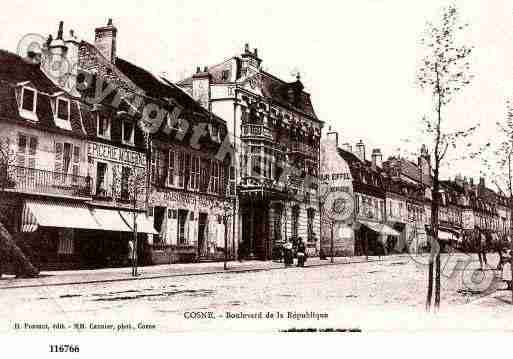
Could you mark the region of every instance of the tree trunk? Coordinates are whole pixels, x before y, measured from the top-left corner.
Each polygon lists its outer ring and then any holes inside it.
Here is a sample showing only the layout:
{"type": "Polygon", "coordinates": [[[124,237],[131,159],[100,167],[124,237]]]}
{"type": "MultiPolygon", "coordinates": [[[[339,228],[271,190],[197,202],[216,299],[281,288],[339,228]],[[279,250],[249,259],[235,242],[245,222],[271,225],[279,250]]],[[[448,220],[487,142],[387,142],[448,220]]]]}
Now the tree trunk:
{"type": "Polygon", "coordinates": [[[433,262],[430,254],[429,266],[428,273],[428,287],[426,303],[426,311],[430,311],[432,299],[433,285],[433,262]]]}
{"type": "Polygon", "coordinates": [[[17,245],[13,239],[11,235],[5,228],[0,221],[0,253],[2,256],[1,260],[6,257],[11,259],[17,267],[17,271],[19,271],[22,276],[27,277],[37,277],[39,271],[31,262],[17,245]]]}
{"type": "Polygon", "coordinates": [[[441,281],[441,268],[440,251],[437,251],[435,259],[435,295],[434,308],[436,313],[439,309],[440,307],[440,303],[441,281]]]}

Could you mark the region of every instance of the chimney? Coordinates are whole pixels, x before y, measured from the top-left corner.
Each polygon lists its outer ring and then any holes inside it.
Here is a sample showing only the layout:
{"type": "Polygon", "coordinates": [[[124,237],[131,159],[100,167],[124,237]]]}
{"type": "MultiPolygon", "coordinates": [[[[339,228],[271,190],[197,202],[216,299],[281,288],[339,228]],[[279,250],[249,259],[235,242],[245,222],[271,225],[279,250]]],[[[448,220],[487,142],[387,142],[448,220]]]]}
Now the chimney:
{"type": "Polygon", "coordinates": [[[192,95],[195,100],[200,103],[200,105],[209,110],[210,102],[210,84],[211,76],[208,71],[208,69],[205,65],[203,73],[198,65],[196,73],[192,76],[192,95]]]}
{"type": "Polygon", "coordinates": [[[371,158],[372,156],[372,164],[374,168],[378,167],[382,167],[382,161],[383,157],[380,149],[374,149],[373,148],[371,158]]]}
{"type": "Polygon", "coordinates": [[[331,148],[337,149],[338,147],[338,134],[336,131],[332,131],[331,126],[330,126],[326,135],[326,141],[327,145],[331,148]]]}
{"type": "Polygon", "coordinates": [[[351,144],[346,142],[342,144],[342,149],[350,153],[352,153],[352,148],[351,144]]]}
{"type": "Polygon", "coordinates": [[[114,64],[116,59],[116,48],[117,28],[113,26],[112,19],[109,18],[107,25],[103,27],[99,27],[95,29],[95,46],[107,60],[114,64]]]}
{"type": "Polygon", "coordinates": [[[365,146],[361,139],[356,145],[356,154],[361,161],[365,161],[365,146]]]}

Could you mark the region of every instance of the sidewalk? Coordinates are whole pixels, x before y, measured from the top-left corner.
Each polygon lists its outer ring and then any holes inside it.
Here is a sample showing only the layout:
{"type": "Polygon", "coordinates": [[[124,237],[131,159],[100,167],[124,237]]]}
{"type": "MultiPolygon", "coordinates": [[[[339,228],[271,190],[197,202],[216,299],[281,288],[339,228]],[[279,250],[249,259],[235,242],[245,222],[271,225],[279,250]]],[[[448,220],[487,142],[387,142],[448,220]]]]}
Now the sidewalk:
{"type": "MultiPolygon", "coordinates": [[[[6,289],[69,285],[123,281],[170,277],[244,272],[284,269],[283,262],[249,260],[247,261],[229,261],[227,270],[223,270],[223,262],[182,263],[148,266],[138,268],[139,277],[131,277],[131,267],[88,270],[56,271],[41,272],[39,278],[17,278],[5,275],[0,279],[0,290],[6,289]]],[[[335,257],[332,264],[331,259],[321,260],[317,257],[307,258],[306,267],[316,267],[330,265],[339,265],[366,262],[365,257],[335,257]]],[[[402,253],[401,255],[391,255],[384,257],[369,257],[368,261],[388,261],[408,257],[402,253]]]]}

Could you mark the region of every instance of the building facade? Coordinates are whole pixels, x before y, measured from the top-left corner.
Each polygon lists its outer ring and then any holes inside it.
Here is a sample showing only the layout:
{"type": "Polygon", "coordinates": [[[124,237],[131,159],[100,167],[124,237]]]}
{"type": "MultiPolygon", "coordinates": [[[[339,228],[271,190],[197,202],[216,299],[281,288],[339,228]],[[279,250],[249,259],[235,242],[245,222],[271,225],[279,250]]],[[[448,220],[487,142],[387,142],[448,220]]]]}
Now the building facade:
{"type": "Polygon", "coordinates": [[[235,170],[237,198],[236,239],[238,246],[237,252],[241,257],[265,259],[271,259],[276,252],[276,248],[286,240],[296,241],[300,236],[305,241],[308,253],[315,256],[320,250],[319,236],[320,224],[319,207],[315,185],[304,185],[304,177],[317,178],[319,171],[319,149],[322,124],[314,112],[309,93],[305,92],[299,77],[294,82],[286,82],[261,69],[261,62],[256,49],[251,52],[247,44],[243,53],[208,68],[198,68],[194,75],[179,82],[180,86],[202,105],[226,121],[228,129],[236,140],[235,149],[237,164],[235,170]]]}

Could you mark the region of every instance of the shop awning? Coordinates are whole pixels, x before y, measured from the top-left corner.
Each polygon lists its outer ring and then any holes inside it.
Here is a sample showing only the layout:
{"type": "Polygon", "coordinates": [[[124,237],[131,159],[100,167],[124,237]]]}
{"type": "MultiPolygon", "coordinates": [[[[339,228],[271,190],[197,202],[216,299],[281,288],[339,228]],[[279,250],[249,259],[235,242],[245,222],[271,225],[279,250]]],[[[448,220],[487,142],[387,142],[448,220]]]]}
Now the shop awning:
{"type": "Polygon", "coordinates": [[[400,233],[395,230],[389,226],[385,224],[374,222],[361,221],[359,222],[375,232],[380,233],[386,235],[396,236],[400,236],[400,233]]]}
{"type": "Polygon", "coordinates": [[[21,230],[23,232],[35,232],[39,226],[48,227],[64,228],[83,229],[101,229],[100,225],[93,215],[91,211],[86,204],[80,203],[70,203],[62,201],[32,200],[26,200],[23,208],[21,230]]]}
{"type": "MultiPolygon", "coordinates": [[[[137,226],[137,230],[139,233],[154,234],[159,234],[154,228],[152,219],[147,217],[146,213],[137,213],[136,220],[137,226]]],[[[123,211],[119,212],[127,224],[133,229],[133,212],[123,211]]]]}
{"type": "Polygon", "coordinates": [[[118,210],[112,209],[108,209],[94,208],[92,211],[95,218],[100,225],[99,229],[109,231],[128,232],[132,232],[132,229],[127,224],[120,214],[118,210]]]}

